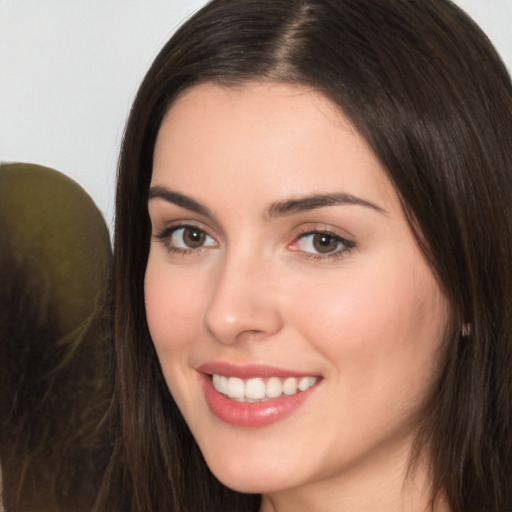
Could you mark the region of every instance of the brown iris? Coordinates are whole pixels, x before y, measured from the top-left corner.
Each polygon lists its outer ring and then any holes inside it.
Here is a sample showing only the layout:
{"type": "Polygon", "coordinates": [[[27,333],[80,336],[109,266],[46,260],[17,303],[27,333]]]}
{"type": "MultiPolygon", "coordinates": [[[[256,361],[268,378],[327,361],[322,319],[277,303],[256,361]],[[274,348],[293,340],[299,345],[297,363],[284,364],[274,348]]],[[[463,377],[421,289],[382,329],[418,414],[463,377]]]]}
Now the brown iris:
{"type": "Polygon", "coordinates": [[[316,233],[313,237],[313,245],[316,251],[323,254],[332,252],[336,250],[339,245],[339,238],[327,233],[316,233]]]}
{"type": "Polygon", "coordinates": [[[183,241],[186,246],[190,248],[198,248],[204,245],[206,235],[205,232],[197,228],[191,227],[185,227],[183,233],[183,241]]]}

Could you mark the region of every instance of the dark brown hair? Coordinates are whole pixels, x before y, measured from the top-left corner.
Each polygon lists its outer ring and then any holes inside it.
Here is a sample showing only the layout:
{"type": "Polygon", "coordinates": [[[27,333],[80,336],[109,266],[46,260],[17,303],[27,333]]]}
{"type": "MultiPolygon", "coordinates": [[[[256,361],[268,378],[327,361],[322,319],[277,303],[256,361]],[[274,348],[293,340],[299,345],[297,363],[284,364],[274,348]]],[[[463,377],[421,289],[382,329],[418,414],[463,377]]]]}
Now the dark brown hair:
{"type": "Polygon", "coordinates": [[[507,71],[490,42],[474,22],[449,0],[213,0],[180,28],[156,58],[140,88],[127,125],[119,167],[114,255],[115,335],[117,360],[116,409],[122,430],[118,448],[124,459],[132,510],[164,511],[257,510],[258,498],[228,491],[211,476],[164,382],[146,324],[143,283],[150,238],[147,204],[154,144],[163,116],[181,92],[199,82],[212,81],[227,85],[266,80],[311,86],[322,93],[341,109],[365,139],[396,188],[413,229],[450,304],[452,319],[439,381],[426,408],[413,459],[427,454],[430,462],[433,503],[440,492],[455,512],[512,510],[512,352],[512,86],[507,71]],[[470,323],[470,333],[460,333],[463,322],[470,323]]]}

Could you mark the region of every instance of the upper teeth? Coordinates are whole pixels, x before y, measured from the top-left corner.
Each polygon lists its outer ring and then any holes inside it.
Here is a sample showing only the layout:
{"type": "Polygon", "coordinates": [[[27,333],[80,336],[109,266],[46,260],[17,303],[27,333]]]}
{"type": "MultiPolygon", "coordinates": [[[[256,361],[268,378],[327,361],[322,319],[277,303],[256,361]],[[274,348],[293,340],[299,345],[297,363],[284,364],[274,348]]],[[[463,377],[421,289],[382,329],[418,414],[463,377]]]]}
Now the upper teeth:
{"type": "Polygon", "coordinates": [[[242,401],[262,401],[267,399],[280,397],[283,393],[286,395],[292,395],[310,388],[318,382],[318,377],[309,376],[300,378],[292,377],[285,378],[273,377],[268,379],[256,378],[244,379],[214,374],[212,379],[215,389],[221,393],[235,400],[242,401]]]}

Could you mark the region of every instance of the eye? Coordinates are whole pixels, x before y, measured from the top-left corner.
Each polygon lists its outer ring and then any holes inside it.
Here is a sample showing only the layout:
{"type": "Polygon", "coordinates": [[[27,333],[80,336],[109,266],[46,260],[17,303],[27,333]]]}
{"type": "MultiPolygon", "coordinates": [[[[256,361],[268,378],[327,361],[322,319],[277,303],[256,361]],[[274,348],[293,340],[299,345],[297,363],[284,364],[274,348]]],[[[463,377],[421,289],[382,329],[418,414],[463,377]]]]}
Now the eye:
{"type": "Polygon", "coordinates": [[[337,256],[353,248],[355,244],[334,233],[327,231],[313,231],[302,234],[297,238],[292,247],[293,250],[300,251],[309,255],[319,257],[337,256]]]}
{"type": "Polygon", "coordinates": [[[209,247],[216,246],[216,241],[203,230],[195,226],[186,226],[181,225],[167,228],[162,232],[156,235],[158,239],[163,240],[169,251],[176,252],[187,252],[201,249],[205,247],[209,247]]]}
{"type": "Polygon", "coordinates": [[[213,239],[206,234],[203,230],[195,227],[187,226],[189,227],[181,227],[174,230],[171,235],[170,242],[173,246],[180,248],[196,249],[205,246],[212,245],[213,239]]]}

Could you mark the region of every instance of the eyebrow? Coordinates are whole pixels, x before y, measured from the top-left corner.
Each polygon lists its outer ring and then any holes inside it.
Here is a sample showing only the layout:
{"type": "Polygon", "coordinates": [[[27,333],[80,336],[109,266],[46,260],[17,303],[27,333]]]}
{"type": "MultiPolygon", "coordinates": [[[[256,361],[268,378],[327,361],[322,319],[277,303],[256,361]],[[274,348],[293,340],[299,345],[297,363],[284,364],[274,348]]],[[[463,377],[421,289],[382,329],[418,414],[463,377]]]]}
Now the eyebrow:
{"type": "MultiPolygon", "coordinates": [[[[318,194],[290,199],[273,203],[269,207],[267,213],[270,218],[276,218],[329,206],[348,205],[356,205],[369,208],[383,214],[387,214],[386,210],[373,203],[353,195],[345,193],[336,193],[332,194],[318,194]]],[[[150,188],[149,195],[149,200],[157,198],[161,199],[204,216],[212,218],[213,214],[208,208],[195,200],[179,192],[173,191],[161,186],[155,186],[150,188]]]]}
{"type": "Polygon", "coordinates": [[[178,192],[172,191],[160,186],[155,186],[150,188],[148,200],[159,198],[196,213],[208,217],[213,217],[211,211],[205,206],[191,198],[178,192]]]}
{"type": "Polygon", "coordinates": [[[300,197],[274,203],[269,208],[268,213],[271,218],[284,216],[324,207],[342,205],[356,205],[370,208],[382,214],[387,214],[386,210],[373,203],[353,195],[345,193],[335,193],[333,194],[319,194],[308,196],[300,197]]]}

